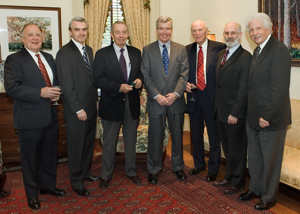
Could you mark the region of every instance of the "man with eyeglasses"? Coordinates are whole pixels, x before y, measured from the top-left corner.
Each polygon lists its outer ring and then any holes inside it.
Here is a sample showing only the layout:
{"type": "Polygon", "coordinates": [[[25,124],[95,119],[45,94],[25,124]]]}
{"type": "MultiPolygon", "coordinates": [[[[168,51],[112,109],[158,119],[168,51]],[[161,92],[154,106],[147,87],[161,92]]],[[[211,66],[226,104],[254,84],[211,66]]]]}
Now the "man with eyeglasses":
{"type": "Polygon", "coordinates": [[[213,185],[219,187],[226,187],[223,192],[225,194],[234,194],[240,192],[244,189],[246,178],[245,174],[246,170],[247,148],[247,143],[245,123],[247,108],[247,103],[248,81],[250,62],[252,57],[250,53],[240,46],[240,40],[242,36],[242,30],[240,24],[232,22],[225,25],[225,26],[223,35],[227,48],[219,52],[216,70],[216,84],[215,107],[215,114],[218,130],[226,160],[226,173],[223,180],[213,182],[213,185]]]}
{"type": "Polygon", "coordinates": [[[101,89],[101,98],[99,102],[99,114],[103,127],[103,139],[102,146],[103,150],[102,159],[100,187],[102,189],[107,188],[112,177],[115,162],[116,150],[121,124],[122,126],[125,154],[125,169],[126,175],[134,184],[140,184],[141,180],[137,174],[136,169],[136,151],[137,129],[140,112],[140,103],[139,92],[142,86],[141,61],[141,51],[131,46],[126,45],[129,35],[127,24],[122,21],[117,21],[112,25],[111,37],[115,40],[113,44],[97,51],[93,68],[93,80],[94,86],[101,89]]]}

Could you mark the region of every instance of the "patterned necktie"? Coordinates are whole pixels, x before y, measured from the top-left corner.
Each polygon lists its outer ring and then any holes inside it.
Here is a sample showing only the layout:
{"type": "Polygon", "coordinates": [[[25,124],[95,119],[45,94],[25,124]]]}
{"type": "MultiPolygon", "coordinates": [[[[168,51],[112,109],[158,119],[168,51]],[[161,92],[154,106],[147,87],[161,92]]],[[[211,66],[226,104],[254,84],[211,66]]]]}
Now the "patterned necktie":
{"type": "Polygon", "coordinates": [[[220,65],[220,69],[221,69],[223,65],[224,65],[227,60],[227,55],[229,54],[229,50],[227,50],[224,55],[223,58],[223,59],[220,65]]]}
{"type": "Polygon", "coordinates": [[[162,55],[163,59],[162,59],[163,61],[165,72],[166,77],[168,74],[169,61],[168,50],[165,44],[163,46],[163,53],[162,55]]]}
{"type": "Polygon", "coordinates": [[[198,54],[197,69],[197,88],[201,90],[201,91],[205,89],[206,86],[204,74],[204,68],[203,53],[202,46],[198,46],[200,47],[198,54]]]}
{"type": "Polygon", "coordinates": [[[86,66],[90,72],[91,68],[90,70],[90,64],[88,59],[87,52],[85,46],[82,47],[83,53],[83,58],[86,64],[86,66]]]}
{"type": "Polygon", "coordinates": [[[39,54],[35,54],[35,55],[38,59],[38,65],[41,72],[43,76],[46,83],[47,87],[52,87],[52,85],[46,69],[45,66],[42,61],[39,54]]]}
{"type": "Polygon", "coordinates": [[[257,46],[257,47],[254,51],[254,56],[253,65],[254,65],[260,53],[261,48],[259,47],[261,46],[257,46]]]}
{"type": "Polygon", "coordinates": [[[124,49],[123,48],[120,50],[121,54],[119,60],[120,66],[122,70],[123,75],[126,82],[127,82],[127,69],[126,62],[125,58],[123,54],[124,49]]]}

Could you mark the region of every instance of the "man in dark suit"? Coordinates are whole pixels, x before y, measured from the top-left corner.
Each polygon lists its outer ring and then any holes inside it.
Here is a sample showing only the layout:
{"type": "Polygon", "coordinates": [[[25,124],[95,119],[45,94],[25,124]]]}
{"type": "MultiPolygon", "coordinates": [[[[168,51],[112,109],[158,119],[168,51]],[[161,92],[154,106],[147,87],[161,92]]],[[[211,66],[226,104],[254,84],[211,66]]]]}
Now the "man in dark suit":
{"type": "Polygon", "coordinates": [[[239,200],[245,201],[260,197],[261,199],[254,207],[258,210],[264,210],[269,209],[276,204],[284,147],[287,126],[291,124],[291,109],[289,92],[291,69],[291,60],[289,51],[286,46],[271,35],[272,29],[272,22],[266,14],[262,13],[258,13],[247,18],[246,25],[251,38],[258,46],[254,51],[250,67],[248,86],[248,102],[247,121],[246,128],[248,140],[248,161],[249,171],[251,178],[248,192],[240,194],[239,200]]]}
{"type": "Polygon", "coordinates": [[[56,68],[52,55],[40,51],[42,44],[42,30],[36,24],[30,23],[24,26],[21,32],[21,38],[25,47],[18,52],[7,57],[5,64],[4,73],[5,88],[7,95],[14,99],[13,119],[14,125],[18,132],[21,157],[22,171],[25,189],[29,207],[33,209],[40,209],[40,204],[38,197],[38,190],[43,194],[49,194],[57,196],[65,195],[65,191],[56,188],[57,143],[58,131],[57,108],[51,105],[51,101],[57,101],[60,94],[60,89],[51,87],[59,84],[58,83],[56,68]]]}
{"type": "Polygon", "coordinates": [[[226,160],[226,173],[223,180],[219,181],[213,182],[213,186],[224,187],[228,187],[222,192],[225,194],[234,194],[240,192],[244,189],[246,178],[247,143],[245,123],[247,108],[247,103],[248,81],[250,62],[252,57],[250,53],[242,48],[240,44],[240,40],[242,36],[242,30],[240,24],[232,22],[225,25],[223,34],[227,48],[219,52],[216,70],[216,85],[215,108],[215,114],[217,122],[218,130],[221,139],[222,145],[226,160]]]}
{"type": "Polygon", "coordinates": [[[95,140],[95,136],[97,111],[96,109],[97,97],[96,89],[92,83],[91,69],[93,64],[93,51],[85,42],[87,37],[88,25],[85,19],[80,17],[74,17],[69,24],[69,33],[72,38],[69,43],[62,47],[57,53],[56,60],[58,71],[58,76],[63,93],[64,111],[64,116],[66,127],[67,146],[69,171],[70,179],[72,188],[78,195],[83,196],[89,195],[89,191],[84,187],[83,182],[84,180],[93,181],[99,180],[100,178],[91,174],[90,171],[92,160],[95,140]]]}
{"type": "Polygon", "coordinates": [[[140,184],[141,180],[137,174],[136,169],[136,150],[137,128],[139,120],[140,110],[140,106],[139,91],[142,86],[142,75],[140,70],[141,58],[141,52],[136,48],[126,45],[129,35],[128,27],[125,22],[118,21],[113,24],[112,28],[111,37],[115,40],[113,44],[105,48],[98,50],[95,57],[95,61],[93,69],[93,78],[94,86],[101,89],[101,98],[99,102],[99,115],[104,128],[103,133],[103,148],[101,172],[101,180],[99,185],[101,189],[107,188],[112,177],[115,162],[116,150],[120,129],[122,124],[123,135],[125,150],[125,166],[126,176],[130,178],[133,183],[140,184]]]}
{"type": "Polygon", "coordinates": [[[195,42],[187,46],[186,46],[188,57],[190,70],[188,82],[186,85],[187,97],[187,112],[189,113],[190,119],[191,136],[193,145],[193,150],[194,168],[190,170],[189,175],[195,175],[206,169],[204,149],[204,141],[203,137],[204,129],[204,121],[207,128],[208,136],[209,137],[210,151],[208,166],[208,173],[206,177],[206,181],[210,182],[215,180],[219,170],[220,156],[220,141],[214,116],[215,92],[216,82],[215,73],[217,61],[217,54],[226,47],[223,43],[212,41],[207,39],[206,36],[208,32],[208,29],[204,21],[197,20],[191,24],[191,32],[195,42]],[[192,93],[191,88],[194,87],[196,91],[192,93]]]}
{"type": "Polygon", "coordinates": [[[182,141],[184,113],[186,109],[186,105],[184,95],[185,86],[187,81],[189,71],[186,50],[183,46],[170,40],[173,29],[173,21],[170,17],[162,16],[156,20],[156,30],[158,37],[158,41],[152,43],[144,47],[143,51],[141,71],[144,77],[145,86],[148,93],[147,104],[146,110],[149,115],[148,148],[147,153],[147,166],[149,174],[148,182],[154,184],[158,183],[158,174],[162,168],[162,162],[163,142],[166,120],[167,117],[172,139],[172,168],[178,179],[182,181],[186,180],[186,175],[183,170],[184,165],[183,156],[183,143],[182,141]]]}

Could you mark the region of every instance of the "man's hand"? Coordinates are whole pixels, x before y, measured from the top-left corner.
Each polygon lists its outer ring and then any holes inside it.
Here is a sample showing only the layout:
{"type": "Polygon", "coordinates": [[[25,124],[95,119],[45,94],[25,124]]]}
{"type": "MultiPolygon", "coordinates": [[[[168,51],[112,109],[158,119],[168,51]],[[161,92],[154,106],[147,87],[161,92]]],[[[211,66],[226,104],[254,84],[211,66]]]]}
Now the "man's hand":
{"type": "Polygon", "coordinates": [[[127,84],[121,84],[120,91],[124,93],[125,94],[126,94],[134,89],[133,88],[133,87],[127,84]]]}
{"type": "Polygon", "coordinates": [[[191,84],[188,82],[187,82],[185,91],[189,92],[187,93],[192,93],[191,88],[191,84]]]}
{"type": "Polygon", "coordinates": [[[168,93],[166,96],[168,104],[167,102],[167,106],[169,106],[173,104],[174,102],[178,97],[178,95],[174,93],[168,93]]]}
{"type": "Polygon", "coordinates": [[[162,106],[167,106],[168,105],[168,101],[167,98],[161,95],[158,95],[155,100],[162,106]]]}
{"type": "Polygon", "coordinates": [[[44,98],[49,98],[53,101],[55,101],[55,99],[57,99],[56,101],[58,100],[61,93],[61,90],[59,88],[49,87],[45,87],[41,89],[41,94],[40,96],[44,98]]]}
{"type": "Polygon", "coordinates": [[[135,86],[136,89],[140,89],[142,85],[142,81],[138,78],[134,80],[135,86]]]}
{"type": "Polygon", "coordinates": [[[77,116],[79,120],[83,121],[87,120],[87,115],[85,111],[83,110],[81,110],[78,114],[77,112],[77,116]]]}
{"type": "Polygon", "coordinates": [[[265,128],[269,126],[271,124],[269,122],[265,120],[261,117],[259,120],[259,123],[260,127],[265,128]]]}
{"type": "Polygon", "coordinates": [[[228,120],[228,124],[236,124],[238,120],[238,118],[231,115],[229,115],[228,120]]]}

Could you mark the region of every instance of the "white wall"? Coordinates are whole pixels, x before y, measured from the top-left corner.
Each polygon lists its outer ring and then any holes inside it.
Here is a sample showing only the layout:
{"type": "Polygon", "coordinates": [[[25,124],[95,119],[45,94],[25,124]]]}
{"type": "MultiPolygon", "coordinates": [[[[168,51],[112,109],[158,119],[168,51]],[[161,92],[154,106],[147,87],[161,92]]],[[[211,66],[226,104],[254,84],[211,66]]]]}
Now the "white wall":
{"type": "Polygon", "coordinates": [[[60,7],[61,9],[61,24],[62,30],[61,28],[62,34],[62,45],[63,45],[69,42],[70,38],[69,39],[68,25],[69,21],[73,18],[72,11],[72,0],[1,0],[0,4],[3,5],[20,6],[47,7],[60,7]]]}
{"type": "MultiPolygon", "coordinates": [[[[198,19],[205,21],[210,31],[216,35],[216,40],[223,42],[223,36],[222,36],[224,25],[229,22],[234,21],[240,23],[243,29],[242,46],[252,54],[256,46],[251,40],[245,28],[245,19],[249,16],[257,12],[258,12],[258,0],[189,0],[151,0],[151,4],[160,5],[159,12],[157,12],[157,7],[151,7],[151,20],[157,19],[159,15],[165,15],[170,16],[173,20],[174,27],[172,40],[185,45],[194,42],[194,41],[190,33],[190,26],[192,22],[198,19]]],[[[292,99],[300,99],[300,67],[292,67],[291,72],[291,77],[290,94],[292,99]]],[[[157,39],[153,33],[154,29],[151,25],[151,42],[157,39]]]]}

